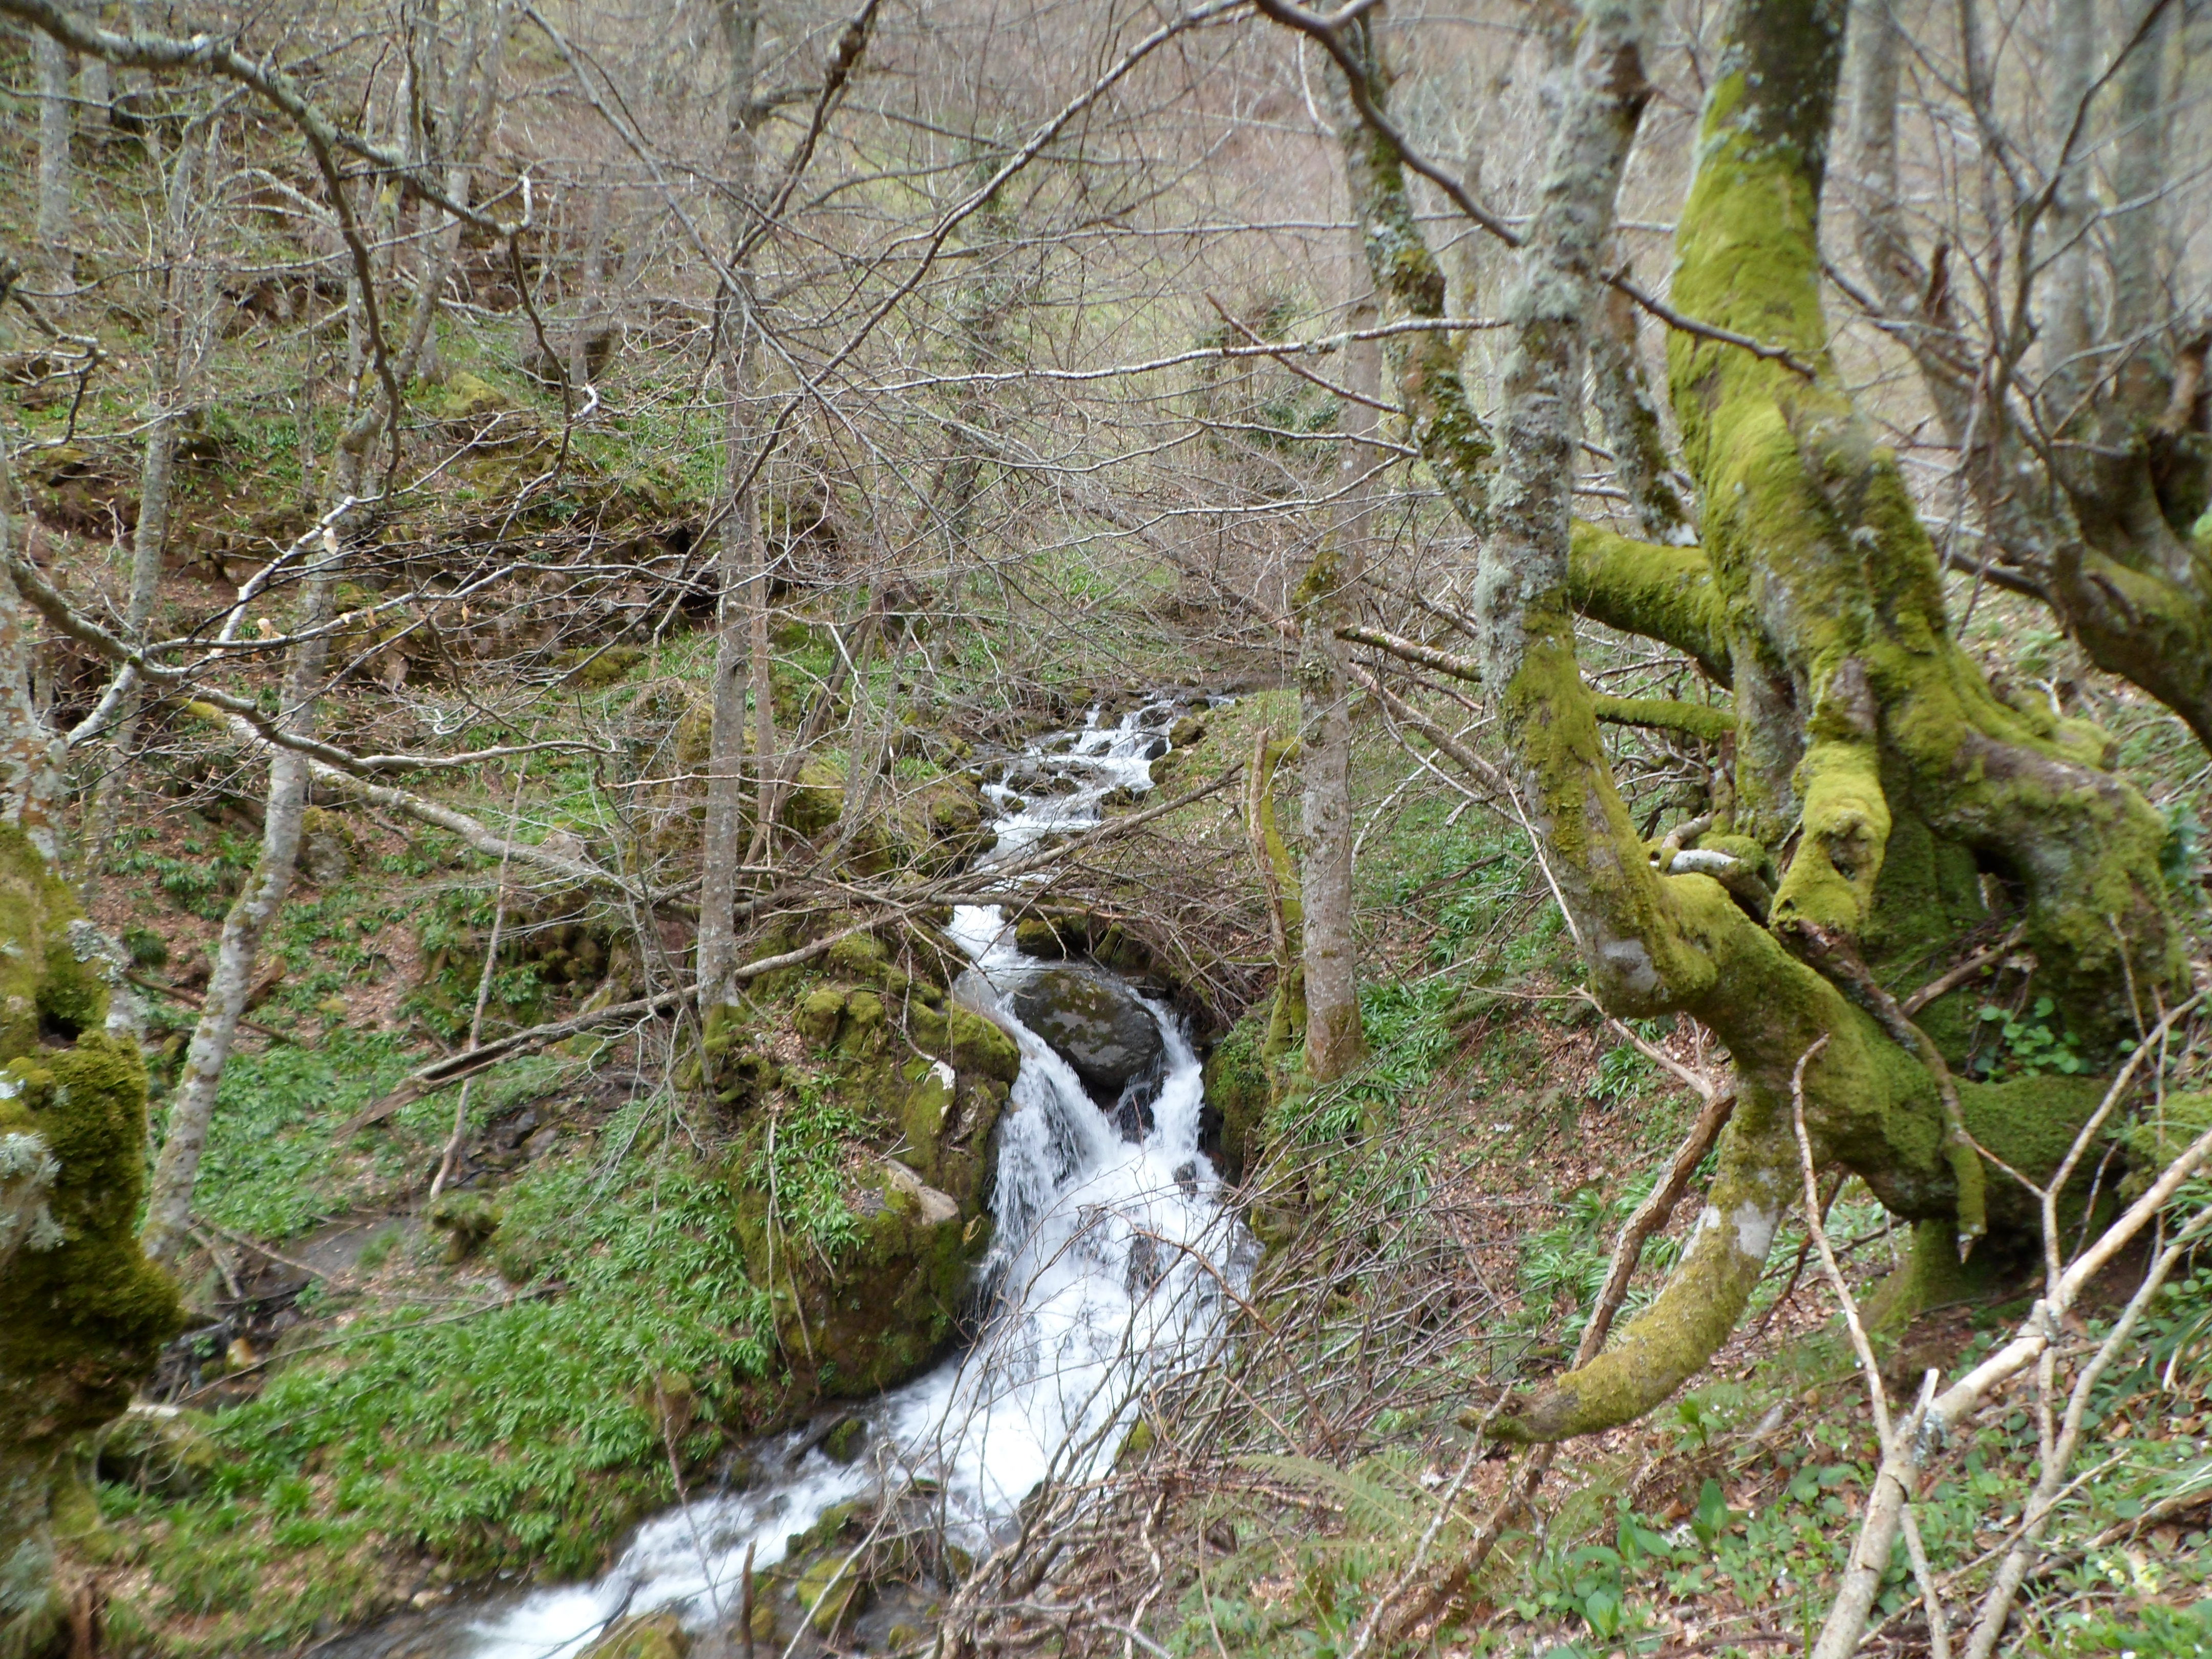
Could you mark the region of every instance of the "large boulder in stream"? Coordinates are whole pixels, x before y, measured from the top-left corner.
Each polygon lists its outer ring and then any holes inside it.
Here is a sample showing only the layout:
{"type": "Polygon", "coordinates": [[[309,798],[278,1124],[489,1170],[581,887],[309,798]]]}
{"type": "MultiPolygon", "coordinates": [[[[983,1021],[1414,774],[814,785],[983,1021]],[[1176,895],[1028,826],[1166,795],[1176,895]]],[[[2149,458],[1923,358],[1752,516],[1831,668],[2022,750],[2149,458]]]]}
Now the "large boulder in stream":
{"type": "Polygon", "coordinates": [[[1132,990],[1117,980],[1077,963],[1040,969],[1013,990],[1011,1000],[1015,1015],[1066,1060],[1088,1087],[1109,1102],[1115,1099],[1130,1079],[1159,1061],[1164,1044],[1157,1021],[1132,990]]]}

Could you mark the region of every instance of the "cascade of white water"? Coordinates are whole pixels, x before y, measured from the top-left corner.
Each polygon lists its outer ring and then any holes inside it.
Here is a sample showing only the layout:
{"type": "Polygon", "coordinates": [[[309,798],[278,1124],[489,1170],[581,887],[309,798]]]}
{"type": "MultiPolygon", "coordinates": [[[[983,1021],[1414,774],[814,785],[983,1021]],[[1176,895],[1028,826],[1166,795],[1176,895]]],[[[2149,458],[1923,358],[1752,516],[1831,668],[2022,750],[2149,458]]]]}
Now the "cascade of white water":
{"type": "MultiPolygon", "coordinates": [[[[878,1455],[853,1466],[835,1463],[795,1433],[762,1461],[782,1472],[744,1491],[699,1500],[647,1523],[612,1569],[596,1582],[537,1592],[472,1623],[460,1650],[478,1659],[568,1659],[620,1617],[672,1607],[702,1626],[733,1617],[748,1547],[759,1570],[781,1560],[787,1540],[836,1503],[918,1476],[938,1483],[949,1526],[972,1545],[988,1539],[1041,1480],[1084,1480],[1110,1462],[1148,1380],[1202,1358],[1220,1339],[1224,1292],[1249,1271],[1249,1234],[1218,1202],[1215,1174],[1198,1148],[1202,1088],[1199,1058],[1170,1012],[1148,1002],[1166,1047],[1164,1073],[1142,1139],[1125,1140],[1062,1058],[1012,1014],[999,993],[1035,966],[1014,948],[1000,908],[963,907],[947,931],[976,963],[955,994],[1005,1025],[1019,1043],[1023,1064],[1000,1131],[993,1204],[996,1242],[984,1269],[994,1301],[973,1347],[863,1409],[878,1455]]],[[[1144,791],[1174,705],[1163,702],[1030,744],[1017,779],[1040,779],[1060,791],[1017,800],[1020,781],[985,786],[1005,812],[988,863],[1098,821],[1100,797],[1115,786],[1144,791]]]]}

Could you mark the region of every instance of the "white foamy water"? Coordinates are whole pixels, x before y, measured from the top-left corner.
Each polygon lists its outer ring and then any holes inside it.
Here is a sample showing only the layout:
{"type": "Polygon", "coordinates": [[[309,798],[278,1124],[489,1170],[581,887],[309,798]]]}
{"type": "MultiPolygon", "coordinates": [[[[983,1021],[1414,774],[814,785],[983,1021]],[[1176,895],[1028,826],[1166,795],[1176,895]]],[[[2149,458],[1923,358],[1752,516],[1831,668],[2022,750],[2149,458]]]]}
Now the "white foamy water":
{"type": "MultiPolygon", "coordinates": [[[[1018,1040],[1023,1063],[1000,1126],[994,1195],[994,1246],[982,1269],[994,1301],[975,1345],[929,1373],[854,1410],[870,1425],[869,1453],[850,1467],[831,1462],[799,1432],[766,1450],[764,1478],[747,1491],[696,1501],[647,1523],[611,1570],[594,1583],[535,1592],[472,1622],[455,1650],[478,1659],[569,1659],[624,1616],[674,1607],[696,1627],[735,1618],[748,1547],[758,1571],[782,1560],[787,1540],[837,1503],[921,1477],[937,1484],[948,1528],[971,1549],[988,1540],[1041,1480],[1084,1480],[1109,1464],[1152,1382],[1208,1359],[1223,1337],[1226,1293],[1249,1273],[1252,1241],[1238,1219],[1218,1203],[1217,1176],[1198,1148],[1202,1089],[1199,1059],[1170,1012],[1148,1001],[1166,1046],[1165,1070],[1141,1141],[1125,1140],[1065,1060],[1012,1014],[1000,994],[1038,965],[1020,955],[998,906],[960,908],[947,932],[976,964],[955,988],[962,1002],[999,1020],[1018,1040]]],[[[986,792],[1005,814],[986,865],[1098,821],[1100,796],[1117,786],[1143,792],[1177,706],[1160,701],[1105,726],[1094,714],[1080,731],[1040,738],[986,792]]]]}

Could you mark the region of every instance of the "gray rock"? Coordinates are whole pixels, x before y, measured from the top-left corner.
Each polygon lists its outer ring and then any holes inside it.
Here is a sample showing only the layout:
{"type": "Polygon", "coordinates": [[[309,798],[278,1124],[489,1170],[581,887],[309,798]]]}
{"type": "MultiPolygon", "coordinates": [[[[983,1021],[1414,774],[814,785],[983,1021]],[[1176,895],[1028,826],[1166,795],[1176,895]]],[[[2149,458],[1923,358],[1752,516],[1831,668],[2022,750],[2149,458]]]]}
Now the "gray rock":
{"type": "Polygon", "coordinates": [[[1127,988],[1086,967],[1072,964],[1042,969],[1014,990],[1011,1002],[1017,1017],[1066,1059],[1088,1087],[1109,1101],[1116,1099],[1129,1079],[1156,1062],[1164,1046],[1153,1016],[1127,988]]]}

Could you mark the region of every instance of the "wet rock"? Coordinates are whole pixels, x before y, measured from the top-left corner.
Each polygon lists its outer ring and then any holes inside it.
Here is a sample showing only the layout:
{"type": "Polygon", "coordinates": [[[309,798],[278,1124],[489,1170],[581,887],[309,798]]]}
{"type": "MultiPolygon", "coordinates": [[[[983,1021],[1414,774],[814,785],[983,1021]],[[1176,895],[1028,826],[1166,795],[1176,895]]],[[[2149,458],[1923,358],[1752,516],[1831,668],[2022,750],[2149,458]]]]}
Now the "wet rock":
{"type": "Polygon", "coordinates": [[[1127,1083],[1160,1059],[1164,1046],[1159,1030],[1151,1013],[1127,988],[1093,970],[1073,964],[1042,969],[1013,992],[1012,1006],[1018,1018],[1067,1060],[1087,1086],[1106,1097],[1117,1099],[1127,1083]]]}
{"type": "Polygon", "coordinates": [[[822,1445],[824,1455],[841,1464],[852,1464],[861,1455],[868,1437],[868,1425],[860,1418],[848,1416],[841,1419],[824,1437],[822,1445]]]}

